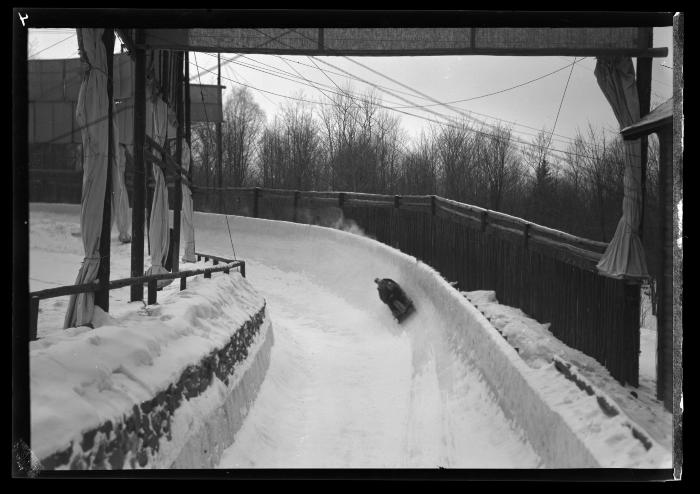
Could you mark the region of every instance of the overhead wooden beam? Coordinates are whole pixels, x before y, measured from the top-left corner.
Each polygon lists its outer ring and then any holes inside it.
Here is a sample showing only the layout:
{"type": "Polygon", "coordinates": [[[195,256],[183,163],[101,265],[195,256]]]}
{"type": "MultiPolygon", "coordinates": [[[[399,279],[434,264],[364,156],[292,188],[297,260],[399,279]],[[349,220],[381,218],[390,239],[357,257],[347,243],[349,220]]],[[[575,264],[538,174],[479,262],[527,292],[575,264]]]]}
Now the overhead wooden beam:
{"type": "Polygon", "coordinates": [[[27,8],[22,11],[29,15],[28,27],[62,27],[80,25],[85,27],[126,26],[133,28],[153,28],[155,18],[163,28],[184,28],[195,26],[216,28],[239,27],[305,27],[309,28],[326,27],[422,27],[427,26],[444,27],[639,27],[673,26],[673,14],[668,12],[582,11],[502,11],[438,10],[357,10],[329,9],[237,9],[153,9],[85,8],[65,9],[57,8],[27,8]]]}
{"type": "MultiPolygon", "coordinates": [[[[207,52],[215,51],[221,53],[268,54],[272,55],[279,54],[307,56],[351,56],[368,57],[375,56],[379,57],[420,56],[462,56],[466,55],[483,56],[530,56],[599,57],[642,57],[663,58],[668,56],[668,48],[663,47],[646,49],[628,48],[611,49],[597,48],[516,48],[489,48],[421,49],[416,48],[395,50],[389,49],[358,49],[354,50],[344,49],[320,49],[274,48],[256,47],[250,48],[237,46],[223,47],[215,47],[203,44],[169,43],[158,46],[159,49],[184,50],[207,52]]],[[[146,48],[151,45],[142,45],[146,48]]]]}

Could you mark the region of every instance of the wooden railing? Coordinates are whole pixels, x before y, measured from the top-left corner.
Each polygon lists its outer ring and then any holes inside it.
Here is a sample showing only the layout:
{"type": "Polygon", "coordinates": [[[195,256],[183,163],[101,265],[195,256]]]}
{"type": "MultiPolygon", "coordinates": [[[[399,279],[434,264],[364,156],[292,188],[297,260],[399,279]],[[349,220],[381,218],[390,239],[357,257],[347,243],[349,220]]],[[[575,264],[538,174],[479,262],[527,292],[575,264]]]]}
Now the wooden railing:
{"type": "Polygon", "coordinates": [[[198,187],[193,197],[196,210],[332,226],[340,220],[353,220],[366,234],[426,262],[464,291],[485,289],[494,290],[500,303],[516,307],[538,320],[550,324],[549,330],[561,341],[595,358],[620,382],[638,385],[640,287],[638,283],[598,275],[596,266],[608,244],[578,237],[509,215],[432,195],[412,196],[342,192],[325,192],[254,188],[214,188],[198,187]]]}
{"type": "MultiPolygon", "coordinates": [[[[202,274],[206,278],[211,278],[212,273],[219,272],[229,274],[230,270],[238,268],[241,275],[245,278],[245,260],[232,260],[207,254],[196,253],[198,261],[204,256],[206,262],[212,258],[214,266],[210,267],[186,270],[172,273],[166,273],[113,280],[108,283],[108,290],[116,289],[139,284],[148,284],[147,305],[157,304],[157,281],[180,279],[180,290],[186,289],[186,278],[202,274]],[[220,261],[224,265],[218,265],[220,261]]],[[[98,279],[93,282],[85,284],[63,286],[36,291],[29,294],[30,302],[30,341],[37,340],[37,325],[39,305],[40,300],[82,293],[95,292],[102,288],[98,279]]]]}

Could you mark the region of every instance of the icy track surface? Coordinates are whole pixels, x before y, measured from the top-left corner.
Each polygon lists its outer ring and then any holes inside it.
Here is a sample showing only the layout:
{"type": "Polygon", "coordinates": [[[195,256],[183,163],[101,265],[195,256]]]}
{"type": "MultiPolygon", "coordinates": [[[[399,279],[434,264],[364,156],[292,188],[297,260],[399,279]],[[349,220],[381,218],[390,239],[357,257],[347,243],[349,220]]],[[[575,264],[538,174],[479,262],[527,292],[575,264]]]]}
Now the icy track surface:
{"type": "MultiPolygon", "coordinates": [[[[395,266],[380,262],[369,253],[342,242],[344,232],[332,239],[309,234],[317,227],[290,225],[230,216],[229,220],[237,257],[247,261],[247,278],[266,299],[275,335],[270,367],[258,395],[233,445],[224,452],[219,468],[389,467],[532,468],[543,465],[518,426],[506,418],[477,368],[455,357],[440,335],[445,324],[433,308],[416,299],[417,313],[399,327],[378,297],[374,277],[392,277],[412,293],[395,266]]],[[[224,216],[198,213],[195,218],[198,251],[231,256],[232,250],[224,216]]]]}

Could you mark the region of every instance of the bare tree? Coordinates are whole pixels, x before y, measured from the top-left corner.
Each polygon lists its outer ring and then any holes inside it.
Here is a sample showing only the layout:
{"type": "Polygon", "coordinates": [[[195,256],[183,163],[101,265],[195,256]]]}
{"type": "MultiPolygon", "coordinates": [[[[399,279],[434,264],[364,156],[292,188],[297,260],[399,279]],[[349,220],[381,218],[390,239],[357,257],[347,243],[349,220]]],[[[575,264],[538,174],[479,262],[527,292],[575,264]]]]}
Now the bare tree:
{"type": "Polygon", "coordinates": [[[237,188],[246,184],[259,138],[264,126],[265,118],[264,113],[260,107],[254,100],[247,88],[243,87],[235,90],[227,100],[224,106],[224,123],[222,131],[224,183],[237,188]]]}
{"type": "Polygon", "coordinates": [[[482,158],[483,168],[489,196],[489,209],[500,210],[505,189],[519,179],[519,166],[520,162],[515,155],[515,150],[512,138],[512,129],[498,124],[489,134],[482,158]]]}

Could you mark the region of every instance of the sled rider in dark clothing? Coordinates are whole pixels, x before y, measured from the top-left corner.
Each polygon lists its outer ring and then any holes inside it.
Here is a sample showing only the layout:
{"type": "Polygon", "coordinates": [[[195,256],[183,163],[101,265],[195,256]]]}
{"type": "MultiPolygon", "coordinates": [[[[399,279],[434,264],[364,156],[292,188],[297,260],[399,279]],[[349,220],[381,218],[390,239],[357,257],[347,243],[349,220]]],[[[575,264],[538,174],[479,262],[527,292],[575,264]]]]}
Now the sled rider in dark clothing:
{"type": "Polygon", "coordinates": [[[374,282],[377,284],[380,299],[389,306],[394,316],[398,319],[405,315],[407,311],[411,308],[411,304],[406,295],[396,282],[390,279],[383,279],[375,278],[374,282]]]}

